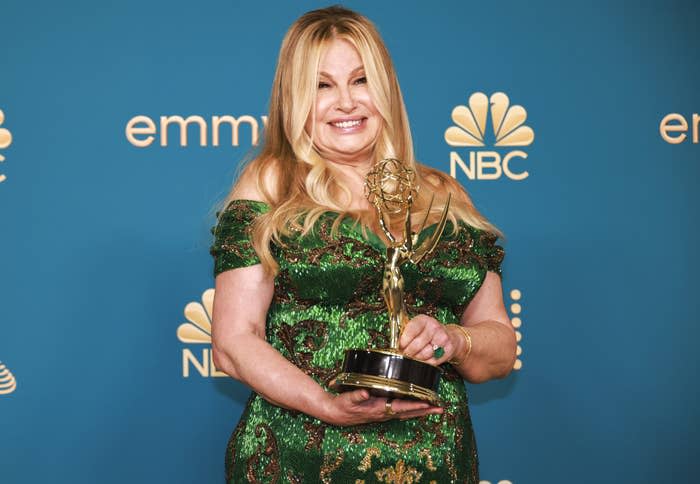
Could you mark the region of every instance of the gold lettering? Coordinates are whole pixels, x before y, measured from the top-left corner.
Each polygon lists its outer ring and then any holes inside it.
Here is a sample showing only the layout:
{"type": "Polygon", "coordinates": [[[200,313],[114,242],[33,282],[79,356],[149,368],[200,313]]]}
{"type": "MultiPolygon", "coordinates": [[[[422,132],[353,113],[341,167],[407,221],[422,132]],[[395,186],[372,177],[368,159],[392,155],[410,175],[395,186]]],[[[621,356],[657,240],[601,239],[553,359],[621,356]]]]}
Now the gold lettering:
{"type": "Polygon", "coordinates": [[[694,112],[692,120],[693,132],[693,143],[696,144],[699,142],[699,135],[700,115],[694,112]]]}
{"type": "Polygon", "coordinates": [[[187,146],[187,128],[190,122],[196,122],[200,128],[200,146],[207,146],[207,123],[201,116],[195,115],[190,116],[186,119],[184,119],[178,115],[173,116],[160,116],[161,146],[167,146],[168,132],[167,133],[168,126],[172,123],[177,123],[180,127],[180,146],[187,146]]]}
{"type": "Polygon", "coordinates": [[[184,378],[189,378],[190,372],[190,365],[187,363],[191,363],[202,377],[209,377],[210,359],[208,353],[208,349],[203,349],[201,363],[189,349],[186,348],[182,350],[182,370],[184,378]]]}
{"type": "Polygon", "coordinates": [[[457,152],[450,152],[450,174],[453,178],[457,178],[457,164],[466,175],[468,179],[473,180],[475,176],[474,161],[474,152],[470,152],[470,165],[468,168],[457,152]]]}
{"type": "Polygon", "coordinates": [[[501,161],[500,156],[497,152],[489,151],[479,151],[477,157],[478,179],[489,180],[497,179],[501,176],[502,172],[500,164],[501,161]],[[493,168],[493,173],[486,173],[484,168],[493,168]]]}
{"type": "Polygon", "coordinates": [[[128,141],[133,145],[137,147],[147,147],[152,144],[155,136],[148,136],[143,139],[136,138],[136,135],[154,135],[156,132],[156,125],[150,117],[142,115],[134,117],[128,121],[125,129],[125,133],[128,141]],[[137,123],[145,123],[146,126],[136,126],[137,123]]]}
{"type": "MultiPolygon", "coordinates": [[[[212,116],[212,146],[220,146],[220,126],[227,123],[231,128],[231,146],[236,147],[240,145],[239,127],[243,122],[251,126],[251,144],[255,146],[260,142],[261,135],[259,121],[251,115],[242,115],[237,118],[229,115],[222,116],[212,116]]],[[[185,119],[178,115],[160,117],[160,127],[161,133],[160,146],[168,146],[168,128],[170,124],[177,124],[180,128],[180,146],[188,146],[188,126],[193,123],[199,124],[199,146],[207,146],[208,125],[202,116],[194,115],[190,116],[185,119]]],[[[140,115],[129,119],[125,127],[125,134],[128,141],[134,146],[143,148],[151,145],[158,133],[157,125],[149,116],[140,115]],[[148,135],[141,138],[137,135],[148,135]]],[[[268,117],[264,115],[260,117],[263,129],[267,127],[268,117]]]]}
{"type": "Polygon", "coordinates": [[[518,181],[527,178],[530,174],[526,171],[519,173],[515,173],[510,170],[509,163],[513,157],[518,157],[523,159],[527,159],[528,154],[522,151],[517,150],[510,152],[503,158],[502,163],[502,167],[503,171],[508,178],[518,181]]]}
{"type": "Polygon", "coordinates": [[[672,113],[666,115],[661,121],[659,128],[661,136],[667,143],[674,144],[681,144],[686,138],[685,132],[689,128],[686,119],[681,115],[677,113],[672,113]],[[681,134],[674,137],[669,135],[669,132],[682,132],[681,134]],[[681,124],[668,124],[673,121],[677,122],[681,124]]]}
{"type": "Polygon", "coordinates": [[[219,146],[219,126],[224,123],[230,124],[232,133],[232,146],[239,146],[239,123],[245,122],[251,125],[251,141],[252,145],[258,145],[258,123],[256,119],[249,115],[243,115],[238,118],[228,115],[223,116],[212,116],[212,146],[219,146]]]}

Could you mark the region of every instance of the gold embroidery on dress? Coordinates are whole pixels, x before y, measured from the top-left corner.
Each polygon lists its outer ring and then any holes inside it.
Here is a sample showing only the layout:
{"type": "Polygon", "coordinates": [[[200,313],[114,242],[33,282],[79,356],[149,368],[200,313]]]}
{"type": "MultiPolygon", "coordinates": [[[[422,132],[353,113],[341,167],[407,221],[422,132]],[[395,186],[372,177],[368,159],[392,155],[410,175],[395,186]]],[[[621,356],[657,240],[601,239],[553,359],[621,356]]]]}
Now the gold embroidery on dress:
{"type": "Polygon", "coordinates": [[[387,428],[382,428],[378,433],[378,438],[381,442],[395,450],[409,450],[422,440],[423,436],[423,431],[417,428],[413,438],[400,444],[397,442],[389,439],[386,435],[387,428]]]}
{"type": "Polygon", "coordinates": [[[280,473],[280,467],[277,441],[271,428],[265,424],[258,424],[255,429],[255,436],[258,438],[265,438],[264,442],[260,442],[256,450],[247,462],[247,478],[249,483],[257,483],[261,482],[256,474],[262,470],[262,477],[265,481],[271,477],[273,482],[278,482],[280,473]],[[268,464],[261,469],[262,465],[262,456],[266,456],[269,460],[268,464]]]}
{"type": "Polygon", "coordinates": [[[371,461],[372,457],[380,457],[381,453],[379,449],[375,447],[371,447],[367,449],[367,450],[365,455],[361,461],[360,465],[358,466],[358,470],[364,472],[368,471],[371,467],[371,461]]]}
{"type": "Polygon", "coordinates": [[[437,470],[433,462],[432,457],[432,456],[429,449],[425,448],[426,449],[422,449],[419,453],[419,456],[425,458],[426,460],[426,468],[431,471],[435,471],[437,470]]]}
{"type": "Polygon", "coordinates": [[[457,471],[454,465],[453,459],[451,453],[447,453],[445,456],[445,460],[448,468],[448,470],[453,481],[456,481],[457,477],[457,471]]]}
{"type": "Polygon", "coordinates": [[[320,471],[320,479],[323,484],[332,484],[331,474],[340,467],[344,459],[344,452],[342,448],[337,448],[335,455],[335,459],[332,463],[333,455],[328,454],[324,455],[324,459],[320,471]]]}
{"type": "Polygon", "coordinates": [[[350,444],[357,445],[363,444],[365,442],[365,438],[357,431],[344,431],[340,433],[343,437],[347,439],[350,444]]]}
{"type": "Polygon", "coordinates": [[[293,474],[292,469],[288,470],[286,475],[287,479],[289,482],[289,484],[303,484],[303,480],[302,478],[298,476],[293,474]]]}
{"type": "Polygon", "coordinates": [[[304,422],[303,425],[305,431],[306,431],[308,439],[304,449],[306,452],[314,448],[321,450],[321,447],[324,437],[327,424],[323,423],[316,424],[312,422],[304,422]]]}
{"type": "Polygon", "coordinates": [[[389,467],[376,471],[375,474],[377,478],[380,482],[384,482],[392,484],[413,484],[418,482],[423,474],[415,468],[410,466],[406,466],[403,460],[401,458],[394,467],[389,467]]]}
{"type": "Polygon", "coordinates": [[[296,322],[294,325],[281,324],[277,332],[277,336],[286,350],[286,354],[283,353],[287,358],[305,373],[310,376],[323,379],[328,371],[327,369],[317,367],[313,362],[314,353],[325,346],[328,340],[328,334],[327,323],[311,319],[307,319],[296,322]],[[303,335],[307,335],[301,344],[297,343],[298,338],[303,335]]]}

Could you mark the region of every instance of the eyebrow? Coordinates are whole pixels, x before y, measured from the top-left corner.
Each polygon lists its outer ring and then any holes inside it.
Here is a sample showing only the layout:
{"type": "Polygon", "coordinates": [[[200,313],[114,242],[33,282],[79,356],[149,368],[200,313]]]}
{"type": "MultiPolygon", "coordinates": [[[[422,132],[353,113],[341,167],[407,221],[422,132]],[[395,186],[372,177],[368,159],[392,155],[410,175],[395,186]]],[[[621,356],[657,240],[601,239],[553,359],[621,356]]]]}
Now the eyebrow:
{"type": "MultiPolygon", "coordinates": [[[[350,74],[353,75],[359,71],[364,70],[364,66],[362,65],[360,65],[352,70],[350,74]]],[[[334,77],[324,71],[320,71],[319,74],[327,77],[331,78],[334,77]]]]}

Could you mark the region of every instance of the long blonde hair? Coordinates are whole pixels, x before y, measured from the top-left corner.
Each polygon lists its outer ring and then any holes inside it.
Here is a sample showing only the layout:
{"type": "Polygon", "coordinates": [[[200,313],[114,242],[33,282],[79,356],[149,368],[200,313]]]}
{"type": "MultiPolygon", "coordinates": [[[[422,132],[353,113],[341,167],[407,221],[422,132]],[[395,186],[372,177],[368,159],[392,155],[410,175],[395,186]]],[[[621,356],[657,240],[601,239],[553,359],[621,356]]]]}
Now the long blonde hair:
{"type": "Polygon", "coordinates": [[[320,215],[329,210],[340,213],[333,227],[334,232],[344,216],[350,215],[366,228],[376,226],[377,217],[374,211],[351,211],[343,204],[350,192],[332,173],[328,165],[315,148],[313,139],[305,130],[307,119],[314,114],[320,60],[324,50],[333,39],[348,40],[358,52],[364,66],[370,95],[383,121],[373,154],[375,162],[387,158],[396,158],[416,172],[416,184],[421,187],[413,204],[413,212],[420,218],[428,208],[431,193],[436,195],[429,217],[437,217],[444,206],[448,192],[453,195],[448,217],[457,231],[457,219],[481,229],[501,235],[476,209],[467,194],[455,180],[442,172],[417,163],[414,157],[411,133],[403,99],[391,58],[375,26],[364,16],[338,5],[305,13],[291,25],[282,42],[270,98],[269,115],[261,151],[245,168],[239,180],[222,203],[222,212],[236,196],[237,184],[243,179],[254,183],[270,210],[256,220],[252,232],[253,245],[265,269],[274,276],[279,269],[270,249],[270,242],[283,244],[282,239],[294,230],[309,231],[320,215]]]}

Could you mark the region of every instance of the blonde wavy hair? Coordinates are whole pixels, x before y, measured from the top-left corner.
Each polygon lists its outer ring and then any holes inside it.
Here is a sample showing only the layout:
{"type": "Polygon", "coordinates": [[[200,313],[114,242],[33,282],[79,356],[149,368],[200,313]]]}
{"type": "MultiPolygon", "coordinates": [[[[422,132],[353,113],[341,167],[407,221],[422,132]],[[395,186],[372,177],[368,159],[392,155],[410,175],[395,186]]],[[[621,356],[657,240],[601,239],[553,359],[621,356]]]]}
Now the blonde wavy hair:
{"type": "Polygon", "coordinates": [[[261,151],[247,166],[220,207],[222,213],[231,201],[238,197],[240,183],[253,183],[269,209],[265,214],[257,218],[252,228],[253,245],[266,271],[275,276],[279,267],[271,252],[270,242],[284,246],[283,239],[294,231],[309,232],[322,214],[330,211],[339,213],[332,228],[334,234],[344,216],[351,216],[367,230],[379,228],[375,210],[351,211],[343,201],[351,199],[350,190],[335,177],[327,162],[319,154],[314,145],[313,134],[306,133],[305,126],[309,116],[313,116],[319,77],[319,63],[325,48],[336,38],[350,42],[358,52],[363,63],[370,95],[383,121],[373,152],[374,162],[387,158],[396,158],[416,172],[416,184],[421,188],[414,199],[412,213],[421,221],[429,207],[431,195],[436,195],[427,220],[435,222],[444,207],[448,192],[453,196],[448,216],[456,232],[458,220],[498,235],[503,235],[479,213],[462,187],[450,176],[416,162],[407,114],[395,70],[387,49],[375,26],[363,16],[340,5],[307,12],[292,24],[282,42],[270,98],[269,115],[261,151]]]}

